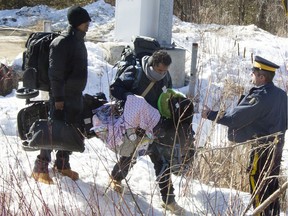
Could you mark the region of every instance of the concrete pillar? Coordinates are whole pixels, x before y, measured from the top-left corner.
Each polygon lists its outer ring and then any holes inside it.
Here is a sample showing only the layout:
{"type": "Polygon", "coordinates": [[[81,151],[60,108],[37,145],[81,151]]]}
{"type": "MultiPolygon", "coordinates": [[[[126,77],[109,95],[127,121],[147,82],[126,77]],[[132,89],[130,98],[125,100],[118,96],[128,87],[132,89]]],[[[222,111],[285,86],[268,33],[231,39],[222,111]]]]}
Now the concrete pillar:
{"type": "Polygon", "coordinates": [[[115,38],[119,40],[119,41],[130,42],[133,36],[146,36],[154,38],[159,42],[162,47],[167,48],[171,48],[172,29],[173,17],[173,0],[116,0],[115,19],[115,38]]]}
{"type": "Polygon", "coordinates": [[[173,0],[116,0],[115,20],[115,39],[125,42],[131,42],[132,38],[136,36],[145,36],[155,38],[159,42],[160,46],[166,50],[172,56],[172,63],[169,70],[172,78],[173,87],[178,88],[183,87],[185,83],[185,50],[177,47],[174,48],[171,43],[172,36],[173,14],[173,0]]]}
{"type": "Polygon", "coordinates": [[[158,30],[158,34],[157,39],[161,46],[161,47],[170,48],[171,46],[172,31],[173,17],[173,2],[175,1],[171,0],[167,1],[168,0],[160,0],[159,23],[158,21],[158,25],[159,27],[158,30]]]}
{"type": "Polygon", "coordinates": [[[175,49],[171,49],[165,50],[168,52],[172,59],[172,63],[169,68],[169,72],[171,76],[172,80],[173,88],[180,88],[184,86],[185,82],[185,59],[186,51],[185,49],[177,48],[173,48],[175,49]]]}
{"type": "Polygon", "coordinates": [[[158,36],[160,3],[160,0],[116,0],[115,19],[116,17],[115,24],[115,38],[120,41],[127,42],[131,42],[132,37],[137,36],[146,36],[151,37],[157,39],[158,36]]]}

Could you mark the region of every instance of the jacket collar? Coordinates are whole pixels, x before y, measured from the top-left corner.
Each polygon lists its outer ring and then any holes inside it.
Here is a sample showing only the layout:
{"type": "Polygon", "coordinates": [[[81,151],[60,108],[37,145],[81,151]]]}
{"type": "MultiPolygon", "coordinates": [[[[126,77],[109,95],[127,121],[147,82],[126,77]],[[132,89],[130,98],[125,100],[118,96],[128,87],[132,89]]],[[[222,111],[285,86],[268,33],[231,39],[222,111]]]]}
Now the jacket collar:
{"type": "Polygon", "coordinates": [[[78,39],[84,39],[85,35],[86,37],[86,32],[79,31],[79,30],[75,28],[70,25],[68,27],[68,35],[73,35],[78,39]]]}

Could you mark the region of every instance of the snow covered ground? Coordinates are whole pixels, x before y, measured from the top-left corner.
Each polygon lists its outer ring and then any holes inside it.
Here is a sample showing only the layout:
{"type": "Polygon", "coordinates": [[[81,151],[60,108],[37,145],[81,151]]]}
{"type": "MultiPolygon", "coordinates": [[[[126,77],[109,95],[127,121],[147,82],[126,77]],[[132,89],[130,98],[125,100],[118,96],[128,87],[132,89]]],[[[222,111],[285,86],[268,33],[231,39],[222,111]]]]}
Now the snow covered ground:
{"type": "MultiPolygon", "coordinates": [[[[85,153],[73,153],[70,160],[71,167],[80,174],[80,180],[74,182],[68,178],[54,174],[51,168],[50,174],[55,184],[50,186],[35,182],[30,176],[38,151],[23,151],[17,129],[17,112],[25,106],[25,100],[17,99],[14,91],[6,97],[0,97],[0,120],[1,130],[0,142],[2,146],[0,153],[0,167],[1,171],[0,186],[1,199],[5,199],[9,205],[0,208],[1,215],[22,215],[24,208],[27,215],[157,215],[170,214],[161,209],[161,200],[152,163],[147,156],[139,158],[137,164],[133,167],[128,176],[131,193],[127,189],[123,198],[111,191],[107,190],[109,174],[118,157],[106,147],[98,138],[87,139],[85,153]]],[[[251,55],[259,55],[272,61],[281,66],[277,73],[275,80],[276,84],[287,91],[288,65],[288,39],[275,36],[253,25],[241,26],[201,25],[183,22],[174,16],[172,40],[178,46],[187,49],[186,58],[185,73],[189,75],[192,43],[198,43],[199,47],[197,64],[199,75],[196,91],[199,95],[199,111],[205,103],[215,109],[219,107],[223,90],[227,83],[232,83],[234,87],[244,86],[244,93],[251,87],[249,82],[250,78],[249,71],[251,67],[251,55]]],[[[173,183],[176,190],[177,202],[186,209],[188,215],[240,215],[249,202],[249,193],[223,188],[218,188],[204,184],[199,181],[173,176],[173,183]]],[[[52,29],[63,30],[67,27],[66,15],[67,9],[57,10],[44,6],[37,6],[18,9],[0,11],[0,27],[9,27],[26,28],[35,24],[40,20],[52,20],[52,29]]],[[[89,77],[85,93],[94,94],[101,91],[109,95],[108,87],[115,73],[113,66],[106,62],[104,52],[99,43],[85,42],[88,50],[89,77]]],[[[114,36],[115,8],[101,0],[84,7],[90,13],[93,20],[88,35],[103,41],[114,42],[114,36]]],[[[195,131],[202,129],[198,138],[200,146],[204,144],[212,127],[210,122],[201,120],[199,113],[195,113],[193,125],[195,131]]],[[[213,139],[213,146],[219,146],[226,138],[226,128],[218,125],[212,128],[217,131],[213,139]]],[[[283,168],[288,170],[288,149],[287,142],[283,154],[283,168]]],[[[20,52],[19,56],[10,64],[14,67],[21,65],[22,56],[20,52]]],[[[237,95],[230,94],[231,103],[226,106],[231,107],[237,100],[237,95]]],[[[178,90],[188,94],[189,88],[186,86],[178,90]]],[[[288,215],[287,210],[281,214],[288,215]]],[[[51,158],[56,158],[53,152],[51,158]]]]}

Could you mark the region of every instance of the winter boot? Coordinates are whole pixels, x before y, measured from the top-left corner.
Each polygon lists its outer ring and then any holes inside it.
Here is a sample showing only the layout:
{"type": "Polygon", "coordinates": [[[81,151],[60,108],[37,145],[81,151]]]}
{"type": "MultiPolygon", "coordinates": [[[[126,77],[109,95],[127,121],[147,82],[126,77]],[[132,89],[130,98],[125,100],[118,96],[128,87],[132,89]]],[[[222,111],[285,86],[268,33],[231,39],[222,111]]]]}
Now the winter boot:
{"type": "Polygon", "coordinates": [[[69,161],[69,153],[60,151],[58,151],[56,155],[56,158],[55,163],[53,169],[53,170],[58,172],[62,174],[64,176],[66,176],[70,178],[74,181],[78,180],[79,178],[79,174],[71,169],[69,161]]]}
{"type": "Polygon", "coordinates": [[[31,177],[35,179],[36,181],[41,182],[47,184],[53,184],[53,180],[50,178],[48,170],[48,166],[49,162],[46,160],[41,159],[38,155],[37,158],[35,161],[34,167],[33,170],[31,177]]]}
{"type": "Polygon", "coordinates": [[[162,206],[165,209],[171,212],[172,214],[181,216],[184,215],[185,215],[185,209],[180,206],[174,201],[174,202],[167,204],[163,203],[162,206]]]}
{"type": "Polygon", "coordinates": [[[118,193],[122,193],[123,191],[123,187],[121,183],[121,181],[116,180],[111,177],[110,178],[110,185],[109,183],[110,188],[117,192],[118,193]]]}
{"type": "Polygon", "coordinates": [[[61,170],[54,167],[54,170],[58,171],[60,173],[64,176],[66,176],[70,178],[74,181],[78,180],[79,178],[79,174],[76,172],[70,169],[63,169],[61,170]]]}

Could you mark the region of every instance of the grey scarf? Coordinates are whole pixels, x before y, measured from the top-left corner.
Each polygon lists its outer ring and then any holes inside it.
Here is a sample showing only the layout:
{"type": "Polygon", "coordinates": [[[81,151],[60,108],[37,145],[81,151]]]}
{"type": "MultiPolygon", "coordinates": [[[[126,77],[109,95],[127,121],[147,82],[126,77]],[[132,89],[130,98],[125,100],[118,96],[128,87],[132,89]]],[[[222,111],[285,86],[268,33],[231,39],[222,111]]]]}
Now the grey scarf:
{"type": "Polygon", "coordinates": [[[148,62],[149,56],[144,56],[142,59],[142,63],[144,72],[150,81],[151,80],[152,82],[156,82],[162,79],[166,76],[167,72],[166,72],[162,74],[158,73],[155,71],[153,69],[148,62]]]}

